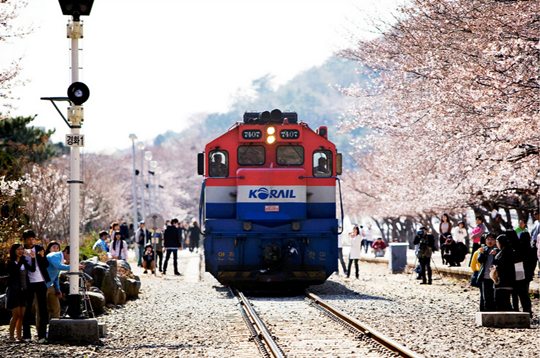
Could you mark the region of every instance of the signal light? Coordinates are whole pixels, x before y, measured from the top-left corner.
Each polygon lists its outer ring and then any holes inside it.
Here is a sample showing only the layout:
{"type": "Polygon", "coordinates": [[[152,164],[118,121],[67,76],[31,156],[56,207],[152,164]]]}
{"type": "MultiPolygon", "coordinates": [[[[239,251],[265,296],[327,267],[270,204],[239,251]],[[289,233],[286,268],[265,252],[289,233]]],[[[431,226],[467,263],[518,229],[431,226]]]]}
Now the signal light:
{"type": "Polygon", "coordinates": [[[274,134],[276,130],[275,127],[268,127],[267,130],[267,134],[272,135],[274,134]]]}
{"type": "Polygon", "coordinates": [[[89,89],[84,83],[80,82],[74,82],[69,86],[68,91],[68,97],[71,102],[76,105],[81,105],[87,101],[90,95],[90,93],[89,89]]]}
{"type": "Polygon", "coordinates": [[[271,135],[269,136],[268,136],[266,141],[267,141],[268,144],[273,144],[276,140],[275,136],[271,135]]]}

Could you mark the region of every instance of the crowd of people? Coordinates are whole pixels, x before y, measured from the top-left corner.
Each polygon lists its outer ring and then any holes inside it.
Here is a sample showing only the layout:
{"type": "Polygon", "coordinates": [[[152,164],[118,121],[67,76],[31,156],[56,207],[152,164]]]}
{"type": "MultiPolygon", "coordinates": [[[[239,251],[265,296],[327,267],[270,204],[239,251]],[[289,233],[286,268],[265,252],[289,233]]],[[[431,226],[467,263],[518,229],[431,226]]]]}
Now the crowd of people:
{"type": "MultiPolygon", "coordinates": [[[[60,271],[70,271],[70,245],[62,249],[59,242],[51,241],[45,247],[35,243],[36,235],[31,229],[23,232],[22,242],[11,245],[7,265],[9,275],[7,283],[6,300],[6,308],[13,312],[9,327],[9,341],[21,343],[31,341],[31,324],[35,321],[38,343],[47,343],[47,326],[52,318],[60,318],[61,312],[60,299],[64,299],[59,280],[60,271]],[[35,303],[35,317],[32,309],[35,303]]],[[[138,265],[144,268],[144,273],[151,271],[154,275],[157,267],[165,276],[170,257],[173,257],[174,275],[181,275],[177,261],[178,249],[187,248],[192,252],[198,252],[199,248],[201,231],[197,221],[193,220],[192,224],[180,223],[177,218],[167,222],[162,232],[154,235],[146,229],[144,221],[139,222],[139,228],[135,231],[121,220],[112,223],[109,231],[102,230],[93,246],[93,250],[105,254],[107,258],[119,260],[128,260],[128,248],[133,247],[138,261],[138,265]],[[162,264],[164,253],[166,257],[162,264]]],[[[81,264],[78,269],[85,269],[81,264]]]]}
{"type": "MultiPolygon", "coordinates": [[[[480,296],[479,311],[519,311],[521,305],[523,312],[528,312],[532,315],[532,310],[529,289],[537,265],[540,261],[540,248],[537,243],[540,230],[540,214],[536,210],[533,214],[534,221],[533,228],[529,231],[525,220],[520,220],[516,229],[509,229],[499,235],[487,232],[483,216],[476,217],[476,226],[468,233],[463,222],[458,222],[458,226],[453,228],[447,213],[441,217],[437,244],[435,237],[427,227],[421,227],[414,238],[415,252],[419,264],[415,269],[420,284],[431,285],[433,280],[432,275],[433,251],[441,250],[442,265],[459,266],[465,261],[466,255],[470,254],[470,266],[473,272],[470,285],[480,288],[480,296]],[[467,246],[467,237],[471,237],[472,249],[467,246]]],[[[344,262],[342,237],[338,235],[338,259],[347,278],[351,276],[353,263],[355,267],[355,277],[359,277],[358,263],[363,247],[365,254],[370,246],[375,257],[385,255],[386,243],[379,237],[374,243],[371,239],[373,234],[369,226],[369,234],[360,226],[354,225],[353,231],[348,234],[350,238],[350,249],[348,266],[344,262]]]]}
{"type": "Polygon", "coordinates": [[[134,232],[133,227],[128,227],[121,218],[118,222],[113,222],[109,231],[101,231],[98,238],[93,247],[94,252],[100,251],[106,253],[109,258],[116,259],[127,260],[129,247],[133,247],[138,266],[144,268],[145,275],[149,270],[152,274],[156,274],[156,269],[165,275],[171,255],[173,259],[174,275],[181,275],[177,268],[178,250],[185,248],[189,248],[190,252],[199,252],[201,232],[198,222],[193,219],[191,225],[186,222],[181,223],[178,219],[167,220],[162,230],[158,232],[154,233],[148,230],[144,221],[139,221],[139,227],[134,232]],[[165,262],[163,259],[165,253],[165,262]]]}
{"type": "Polygon", "coordinates": [[[540,227],[538,210],[532,214],[535,219],[533,229],[529,233],[525,220],[519,220],[518,226],[513,230],[509,230],[498,236],[493,233],[483,233],[478,242],[478,249],[473,252],[470,266],[473,271],[473,275],[470,284],[480,288],[480,311],[519,311],[520,303],[524,312],[529,312],[532,318],[532,307],[529,292],[530,283],[533,279],[535,270],[540,258],[540,250],[537,245],[537,240],[540,227]]]}
{"type": "MultiPolygon", "coordinates": [[[[518,226],[514,229],[508,229],[499,235],[487,232],[483,216],[476,217],[476,226],[471,232],[472,246],[470,264],[473,273],[470,284],[480,289],[479,311],[519,311],[521,303],[522,312],[529,312],[532,318],[532,310],[529,289],[537,265],[540,259],[540,250],[537,243],[540,226],[538,210],[533,213],[534,221],[533,231],[529,232],[525,220],[519,220],[518,226]]],[[[463,222],[459,223],[458,229],[451,234],[452,226],[445,213],[441,219],[439,241],[443,263],[452,266],[459,266],[469,252],[468,248],[465,244],[466,233],[463,222]],[[457,242],[452,236],[458,236],[457,242]]],[[[434,238],[427,227],[422,227],[418,232],[414,240],[419,265],[417,278],[422,280],[421,284],[432,284],[431,264],[433,251],[436,250],[434,238]]]]}
{"type": "Polygon", "coordinates": [[[11,246],[7,265],[9,274],[6,295],[6,308],[12,311],[12,316],[9,327],[9,340],[13,342],[27,342],[31,340],[31,325],[35,318],[38,339],[39,343],[46,343],[47,326],[51,318],[60,318],[60,300],[62,296],[59,281],[59,275],[62,270],[69,271],[70,267],[66,264],[70,258],[70,246],[66,246],[62,251],[59,242],[53,241],[49,242],[46,248],[35,243],[36,235],[32,230],[26,230],[23,234],[22,243],[16,243],[11,246]],[[36,313],[33,318],[32,310],[35,301],[36,313]]]}

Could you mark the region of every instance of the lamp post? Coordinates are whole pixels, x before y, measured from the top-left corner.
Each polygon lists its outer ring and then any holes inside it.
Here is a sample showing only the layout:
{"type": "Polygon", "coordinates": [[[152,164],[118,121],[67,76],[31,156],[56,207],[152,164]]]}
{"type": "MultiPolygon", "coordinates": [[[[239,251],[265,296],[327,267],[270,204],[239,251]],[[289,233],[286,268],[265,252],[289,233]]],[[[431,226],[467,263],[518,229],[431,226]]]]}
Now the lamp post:
{"type": "Polygon", "coordinates": [[[137,207],[136,186],[136,178],[135,157],[135,141],[138,137],[134,134],[130,134],[129,137],[132,141],[132,156],[133,154],[132,162],[133,166],[132,177],[133,186],[132,184],[133,207],[133,218],[134,228],[136,228],[138,224],[137,207]]]}
{"type": "Polygon", "coordinates": [[[80,306],[81,300],[79,293],[79,261],[80,212],[80,186],[83,182],[80,177],[80,146],[84,144],[84,137],[80,135],[81,124],[84,119],[82,104],[88,99],[89,95],[88,87],[82,83],[78,82],[79,78],[79,39],[83,37],[83,26],[80,20],[80,16],[89,16],[94,0],[58,0],[63,14],[71,16],[72,20],[67,23],[67,34],[71,41],[71,77],[72,83],[68,89],[68,96],[70,103],[68,110],[68,122],[70,122],[71,133],[67,142],[73,144],[74,140],[77,145],[71,145],[70,168],[70,208],[70,250],[71,254],[70,265],[70,285],[68,299],[69,308],[68,313],[71,318],[81,318],[80,306]]]}
{"type": "Polygon", "coordinates": [[[162,210],[162,205],[160,191],[161,186],[160,183],[160,179],[161,175],[163,172],[163,168],[160,166],[156,168],[156,174],[158,175],[157,196],[158,200],[157,200],[159,204],[158,209],[159,207],[158,211],[161,212],[162,210]]]}
{"type": "Polygon", "coordinates": [[[150,169],[152,169],[153,170],[148,172],[152,175],[153,181],[152,189],[153,191],[153,209],[152,213],[156,213],[158,211],[157,208],[157,202],[156,187],[156,182],[155,173],[157,166],[157,161],[154,160],[150,162],[150,169]]]}
{"type": "MultiPolygon", "coordinates": [[[[149,212],[151,213],[153,212],[152,207],[151,188],[151,181],[150,174],[148,174],[148,189],[149,207],[149,212]]],[[[150,163],[152,159],[152,152],[150,151],[146,151],[145,154],[145,158],[148,163],[149,161],[149,169],[150,167],[150,163]]]]}
{"type": "Polygon", "coordinates": [[[144,177],[143,172],[144,174],[144,168],[143,151],[145,147],[144,143],[143,142],[139,142],[138,141],[137,146],[141,152],[141,204],[141,210],[142,220],[144,221],[146,217],[145,206],[144,181],[144,177]]]}

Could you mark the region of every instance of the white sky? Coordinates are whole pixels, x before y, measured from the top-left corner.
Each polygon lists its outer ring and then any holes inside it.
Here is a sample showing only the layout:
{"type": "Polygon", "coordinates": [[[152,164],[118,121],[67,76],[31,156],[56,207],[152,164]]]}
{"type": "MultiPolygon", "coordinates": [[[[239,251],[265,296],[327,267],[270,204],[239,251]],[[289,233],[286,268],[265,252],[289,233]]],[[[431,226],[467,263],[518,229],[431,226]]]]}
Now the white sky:
{"type": "MultiPolygon", "coordinates": [[[[90,17],[84,17],[84,39],[80,41],[82,70],[79,79],[90,87],[91,95],[85,106],[85,120],[82,130],[86,143],[85,151],[108,151],[131,146],[130,133],[135,133],[142,141],[150,141],[167,130],[180,131],[191,117],[199,113],[226,112],[233,96],[240,89],[246,89],[253,80],[269,73],[275,76],[278,83],[284,83],[303,70],[323,63],[335,50],[346,47],[352,19],[358,20],[362,13],[378,11],[384,13],[393,0],[380,1],[375,5],[370,0],[229,0],[225,1],[197,0],[95,0],[90,17]]],[[[69,43],[66,37],[67,16],[63,16],[57,0],[31,1],[18,20],[18,24],[35,26],[34,33],[22,40],[14,40],[12,45],[0,45],[0,66],[6,66],[13,59],[23,55],[21,78],[30,81],[13,92],[21,99],[13,103],[19,108],[10,115],[38,115],[33,125],[58,129],[52,141],[62,141],[69,130],[50,102],[40,101],[40,97],[64,96],[71,81],[69,43]]],[[[60,109],[66,114],[66,103],[61,103],[60,109]]]]}

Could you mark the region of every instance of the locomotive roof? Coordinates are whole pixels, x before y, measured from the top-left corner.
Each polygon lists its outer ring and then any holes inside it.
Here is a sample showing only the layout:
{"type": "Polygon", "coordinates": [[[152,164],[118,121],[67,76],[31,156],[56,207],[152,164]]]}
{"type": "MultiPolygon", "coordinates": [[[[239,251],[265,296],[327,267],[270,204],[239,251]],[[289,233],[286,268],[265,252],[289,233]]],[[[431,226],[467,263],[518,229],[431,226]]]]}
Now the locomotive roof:
{"type": "Polygon", "coordinates": [[[263,125],[270,124],[283,124],[286,119],[289,124],[298,124],[298,114],[295,112],[282,112],[278,109],[275,109],[270,112],[268,111],[258,112],[254,111],[248,112],[246,111],[243,116],[244,124],[259,124],[263,125]]]}

